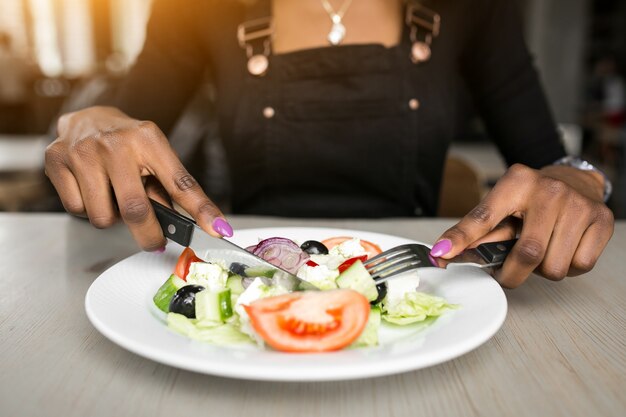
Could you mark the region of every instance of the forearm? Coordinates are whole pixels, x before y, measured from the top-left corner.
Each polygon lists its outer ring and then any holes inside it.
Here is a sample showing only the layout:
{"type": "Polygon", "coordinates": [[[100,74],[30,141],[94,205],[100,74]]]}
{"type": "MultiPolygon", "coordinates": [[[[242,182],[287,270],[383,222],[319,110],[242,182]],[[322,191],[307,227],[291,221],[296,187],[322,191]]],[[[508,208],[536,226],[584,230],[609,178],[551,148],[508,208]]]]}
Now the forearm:
{"type": "Polygon", "coordinates": [[[465,47],[462,63],[463,73],[477,108],[484,121],[489,135],[496,142],[508,165],[519,163],[538,169],[564,156],[565,152],[560,140],[556,124],[552,116],[531,57],[525,44],[518,4],[507,0],[480,0],[481,8],[490,12],[476,16],[472,37],[465,47]]]}
{"type": "Polygon", "coordinates": [[[189,100],[197,90],[207,66],[207,51],[203,47],[196,31],[197,18],[202,2],[186,2],[185,7],[181,7],[179,2],[172,0],[155,0],[147,30],[144,48],[131,69],[121,80],[114,93],[99,103],[118,108],[133,118],[153,121],[166,133],[170,132],[189,100]]]}

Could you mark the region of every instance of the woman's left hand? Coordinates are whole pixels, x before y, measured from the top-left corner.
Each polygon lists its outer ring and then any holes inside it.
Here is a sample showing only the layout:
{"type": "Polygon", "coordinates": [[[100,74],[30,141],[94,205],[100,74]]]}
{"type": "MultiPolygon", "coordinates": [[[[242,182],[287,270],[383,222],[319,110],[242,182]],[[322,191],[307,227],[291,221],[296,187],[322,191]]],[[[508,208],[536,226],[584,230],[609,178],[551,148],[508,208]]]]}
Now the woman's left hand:
{"type": "Polygon", "coordinates": [[[533,271],[551,280],[560,280],[567,276],[579,275],[592,269],[612,235],[614,226],[613,214],[603,202],[603,180],[599,174],[564,166],[550,166],[537,170],[518,164],[511,167],[482,201],[458,223],[444,233],[433,247],[430,255],[445,258],[454,257],[465,249],[485,242],[511,239],[519,233],[519,239],[504,263],[496,278],[504,287],[513,288],[523,283],[533,271]],[[521,222],[521,231],[517,229],[521,222]]]}

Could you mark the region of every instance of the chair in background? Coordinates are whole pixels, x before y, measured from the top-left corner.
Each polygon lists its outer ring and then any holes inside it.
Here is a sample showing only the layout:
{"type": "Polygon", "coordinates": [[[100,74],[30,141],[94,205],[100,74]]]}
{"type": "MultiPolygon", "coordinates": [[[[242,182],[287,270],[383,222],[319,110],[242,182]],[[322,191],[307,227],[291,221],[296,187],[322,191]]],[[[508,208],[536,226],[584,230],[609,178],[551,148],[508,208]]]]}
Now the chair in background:
{"type": "Polygon", "coordinates": [[[437,215],[440,217],[461,217],[465,215],[478,204],[487,191],[487,183],[486,179],[479,169],[476,169],[472,164],[461,157],[453,155],[450,155],[446,161],[440,194],[439,208],[437,215]]]}

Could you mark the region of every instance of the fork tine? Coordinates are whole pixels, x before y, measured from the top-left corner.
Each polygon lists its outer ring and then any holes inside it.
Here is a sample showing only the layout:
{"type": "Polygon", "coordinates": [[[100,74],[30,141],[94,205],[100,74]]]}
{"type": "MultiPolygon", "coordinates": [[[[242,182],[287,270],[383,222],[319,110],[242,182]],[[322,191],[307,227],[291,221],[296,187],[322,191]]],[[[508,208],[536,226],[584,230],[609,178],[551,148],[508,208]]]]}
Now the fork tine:
{"type": "Polygon", "coordinates": [[[397,268],[393,268],[390,270],[384,270],[381,274],[377,274],[373,277],[375,282],[377,285],[387,281],[388,280],[405,272],[409,272],[418,268],[421,262],[420,260],[401,265],[397,268]]]}
{"type": "Polygon", "coordinates": [[[377,255],[371,258],[364,262],[366,266],[375,262],[381,259],[385,259],[399,255],[405,253],[410,252],[411,249],[410,245],[401,245],[388,250],[377,255]]]}
{"type": "Polygon", "coordinates": [[[429,256],[430,250],[427,246],[420,244],[406,244],[392,248],[373,257],[363,263],[372,276],[377,284],[383,283],[389,279],[406,272],[420,268],[433,266],[429,256]]]}
{"type": "Polygon", "coordinates": [[[406,252],[397,255],[393,257],[389,257],[373,264],[369,264],[365,265],[370,274],[375,275],[377,271],[390,268],[394,266],[408,260],[415,259],[420,260],[414,253],[406,252]]]}

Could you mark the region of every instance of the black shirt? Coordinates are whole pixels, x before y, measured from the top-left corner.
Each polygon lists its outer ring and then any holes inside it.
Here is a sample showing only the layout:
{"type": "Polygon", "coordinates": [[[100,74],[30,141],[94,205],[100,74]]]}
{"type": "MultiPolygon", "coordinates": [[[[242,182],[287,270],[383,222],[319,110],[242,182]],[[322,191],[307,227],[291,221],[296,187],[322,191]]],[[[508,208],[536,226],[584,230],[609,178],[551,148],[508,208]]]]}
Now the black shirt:
{"type": "Polygon", "coordinates": [[[237,44],[236,27],[248,18],[245,3],[232,0],[155,0],[144,49],[123,83],[113,103],[132,117],[156,122],[166,132],[170,130],[208,68],[216,87],[219,127],[229,159],[233,181],[234,212],[291,216],[346,217],[410,216],[417,212],[435,215],[441,176],[448,145],[456,136],[467,112],[468,94],[508,164],[522,163],[539,169],[565,154],[525,43],[517,3],[510,0],[432,0],[428,5],[441,15],[441,33],[433,42],[431,60],[417,65],[410,62],[408,30],[397,48],[385,48],[380,45],[349,45],[292,52],[271,57],[269,72],[262,80],[247,73],[245,51],[237,44]],[[313,180],[306,177],[315,168],[326,173],[313,180]],[[262,114],[268,106],[276,113],[270,120],[262,114]],[[419,101],[418,110],[407,106],[411,99],[419,101]]]}

